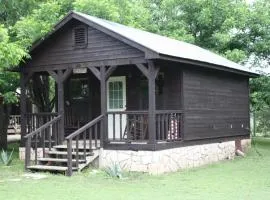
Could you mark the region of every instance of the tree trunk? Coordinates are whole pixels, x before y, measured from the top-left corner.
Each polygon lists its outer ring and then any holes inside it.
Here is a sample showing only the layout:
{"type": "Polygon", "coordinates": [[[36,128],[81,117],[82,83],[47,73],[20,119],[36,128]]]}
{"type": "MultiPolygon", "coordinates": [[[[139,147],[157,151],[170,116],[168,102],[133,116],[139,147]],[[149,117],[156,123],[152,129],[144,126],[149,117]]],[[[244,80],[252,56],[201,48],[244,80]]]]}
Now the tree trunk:
{"type": "Polygon", "coordinates": [[[6,150],[7,148],[7,131],[9,120],[9,116],[5,105],[1,104],[0,107],[0,150],[2,149],[6,150]]]}

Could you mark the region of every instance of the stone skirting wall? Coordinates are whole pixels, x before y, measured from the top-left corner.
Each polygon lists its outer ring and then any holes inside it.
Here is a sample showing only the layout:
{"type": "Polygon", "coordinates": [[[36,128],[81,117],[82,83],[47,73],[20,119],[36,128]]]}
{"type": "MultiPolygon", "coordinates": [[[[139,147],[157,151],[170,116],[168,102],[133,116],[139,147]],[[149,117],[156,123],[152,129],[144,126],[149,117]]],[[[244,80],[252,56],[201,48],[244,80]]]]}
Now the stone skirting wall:
{"type": "MultiPolygon", "coordinates": [[[[19,159],[21,160],[25,160],[25,149],[24,147],[20,147],[19,150],[19,159]]],[[[43,157],[43,152],[42,148],[38,148],[37,151],[37,158],[39,158],[43,157]]],[[[35,152],[31,147],[31,153],[30,160],[35,160],[35,152]]],[[[49,149],[45,148],[46,151],[49,149]]]]}
{"type": "Polygon", "coordinates": [[[235,141],[227,141],[229,142],[207,144],[191,146],[182,147],[158,151],[144,151],[110,150],[100,150],[99,165],[102,168],[106,167],[111,166],[116,163],[126,170],[131,171],[135,171],[148,172],[152,174],[159,174],[167,172],[173,172],[178,170],[200,166],[208,164],[227,159],[233,159],[235,155],[235,141]]]}
{"type": "Polygon", "coordinates": [[[246,153],[248,152],[248,151],[251,147],[251,139],[242,139],[241,142],[242,151],[246,153]]]}

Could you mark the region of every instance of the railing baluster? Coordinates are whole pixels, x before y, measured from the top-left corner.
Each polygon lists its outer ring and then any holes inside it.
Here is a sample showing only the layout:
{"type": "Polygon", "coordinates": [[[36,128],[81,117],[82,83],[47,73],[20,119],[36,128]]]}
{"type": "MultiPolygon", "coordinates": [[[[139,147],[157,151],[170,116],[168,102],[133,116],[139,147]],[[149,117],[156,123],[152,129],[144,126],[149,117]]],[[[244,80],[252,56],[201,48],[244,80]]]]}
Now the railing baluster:
{"type": "Polygon", "coordinates": [[[76,167],[78,167],[79,155],[79,135],[77,135],[76,138],[76,167]]]}
{"type": "Polygon", "coordinates": [[[133,134],[133,140],[137,140],[138,133],[137,132],[137,116],[135,113],[133,116],[134,121],[133,119],[134,123],[134,128],[133,126],[134,130],[134,134],[133,132],[134,136],[133,134]]]}
{"type": "Polygon", "coordinates": [[[83,133],[83,147],[84,155],[84,159],[86,159],[86,129],[83,133]]]}
{"type": "Polygon", "coordinates": [[[35,137],[35,164],[37,164],[37,149],[38,147],[37,142],[37,138],[38,134],[36,134],[35,137]]]}
{"type": "Polygon", "coordinates": [[[42,151],[43,155],[41,156],[45,157],[45,137],[46,129],[44,129],[41,131],[42,143],[42,151]]]}
{"type": "Polygon", "coordinates": [[[126,129],[127,140],[127,144],[130,140],[130,122],[129,124],[130,120],[130,115],[127,115],[126,129]]]}
{"type": "Polygon", "coordinates": [[[120,122],[120,139],[121,141],[123,137],[122,136],[122,114],[119,114],[120,122]]]}
{"type": "Polygon", "coordinates": [[[92,127],[90,127],[89,130],[89,149],[91,153],[92,150],[92,127]]]}
{"type": "Polygon", "coordinates": [[[97,135],[98,129],[97,128],[97,124],[95,124],[95,148],[99,147],[97,145],[97,135]]]}
{"type": "Polygon", "coordinates": [[[51,149],[51,142],[52,144],[51,136],[52,138],[53,125],[50,125],[50,127],[48,133],[49,147],[49,152],[51,149]]]}
{"type": "Polygon", "coordinates": [[[113,114],[113,140],[115,140],[115,114],[113,114]]]}
{"type": "Polygon", "coordinates": [[[142,141],[144,139],[143,136],[144,128],[144,124],[143,115],[139,115],[138,117],[139,121],[140,129],[139,133],[140,131],[139,135],[141,135],[139,137],[142,141]]]}
{"type": "Polygon", "coordinates": [[[160,140],[161,139],[160,130],[160,116],[158,113],[156,117],[157,123],[157,127],[158,125],[157,130],[157,140],[160,140]]]}
{"type": "Polygon", "coordinates": [[[164,114],[159,115],[161,116],[161,122],[160,120],[161,126],[161,140],[164,140],[165,135],[164,130],[164,120],[165,122],[164,118],[164,114]]]}

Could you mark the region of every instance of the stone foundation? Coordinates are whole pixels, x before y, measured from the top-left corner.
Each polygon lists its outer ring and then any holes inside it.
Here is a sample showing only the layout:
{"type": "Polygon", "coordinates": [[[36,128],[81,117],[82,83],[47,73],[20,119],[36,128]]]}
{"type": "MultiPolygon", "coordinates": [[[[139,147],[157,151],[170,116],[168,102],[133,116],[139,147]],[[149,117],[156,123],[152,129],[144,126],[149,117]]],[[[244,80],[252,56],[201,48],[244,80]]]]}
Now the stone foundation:
{"type": "Polygon", "coordinates": [[[247,153],[248,151],[251,147],[251,139],[242,139],[241,141],[241,145],[243,152],[247,153]]]}
{"type": "MultiPolygon", "coordinates": [[[[226,141],[228,142],[206,144],[182,147],[157,151],[141,151],[119,150],[110,150],[100,149],[99,154],[100,154],[99,159],[95,161],[94,165],[102,168],[108,167],[118,163],[122,168],[129,171],[133,171],[146,172],[153,174],[158,174],[177,171],[183,169],[196,167],[228,159],[233,159],[235,155],[236,145],[237,142],[233,141],[226,141]]],[[[243,152],[247,152],[251,145],[251,139],[242,139],[241,141],[239,140],[243,152]]],[[[19,151],[19,155],[20,159],[24,160],[25,156],[25,148],[20,147],[19,151]]],[[[31,148],[31,160],[34,160],[35,156],[35,152],[31,148]]],[[[38,148],[38,157],[42,157],[42,148],[38,148]]]]}
{"type": "MultiPolygon", "coordinates": [[[[25,160],[25,149],[24,147],[20,147],[19,150],[19,159],[21,160],[25,160]]],[[[37,158],[39,158],[43,157],[43,152],[42,148],[38,148],[37,151],[37,158]]],[[[30,160],[35,160],[35,152],[31,147],[31,153],[30,160]]],[[[47,148],[44,149],[47,151],[47,148]]]]}
{"type": "Polygon", "coordinates": [[[124,169],[130,171],[134,171],[147,172],[153,174],[159,174],[168,172],[172,172],[183,169],[196,167],[216,162],[227,159],[233,159],[235,155],[235,141],[231,141],[227,142],[207,144],[191,146],[170,149],[158,151],[141,151],[107,150],[100,150],[99,165],[102,168],[106,167],[111,166],[116,163],[120,165],[124,169]]]}

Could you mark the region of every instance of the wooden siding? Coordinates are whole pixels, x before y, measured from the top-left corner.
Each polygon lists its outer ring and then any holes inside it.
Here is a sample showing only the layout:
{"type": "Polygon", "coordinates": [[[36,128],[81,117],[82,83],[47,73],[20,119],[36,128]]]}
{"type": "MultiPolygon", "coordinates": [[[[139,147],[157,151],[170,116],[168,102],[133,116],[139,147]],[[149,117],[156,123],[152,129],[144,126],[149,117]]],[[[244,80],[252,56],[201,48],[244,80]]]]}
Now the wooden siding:
{"type": "Polygon", "coordinates": [[[185,67],[183,75],[183,82],[185,118],[184,126],[185,130],[184,140],[188,140],[223,137],[227,136],[248,135],[249,133],[249,93],[248,78],[246,77],[236,75],[229,73],[214,71],[203,69],[198,69],[191,70],[185,67]]]}
{"type": "Polygon", "coordinates": [[[33,68],[41,66],[46,66],[47,69],[54,65],[61,65],[73,63],[94,62],[100,61],[101,62],[105,62],[109,60],[134,59],[144,59],[144,53],[100,31],[91,27],[87,26],[88,35],[87,39],[88,43],[86,47],[81,48],[77,48],[74,46],[73,35],[73,27],[83,26],[83,24],[75,20],[74,20],[69,23],[62,29],[55,33],[56,34],[52,37],[35,51],[32,55],[32,60],[29,61],[27,65],[33,68]]]}
{"type": "MultiPolygon", "coordinates": [[[[116,71],[111,76],[126,76],[127,104],[127,110],[148,110],[148,81],[146,77],[138,70],[136,66],[125,66],[121,67],[118,67],[116,71]]],[[[160,66],[160,73],[164,75],[164,82],[162,87],[162,91],[160,94],[157,90],[156,95],[156,110],[178,110],[182,108],[181,105],[181,69],[173,67],[165,66],[160,66]]],[[[157,83],[156,84],[156,88],[158,88],[157,83]]]]}

